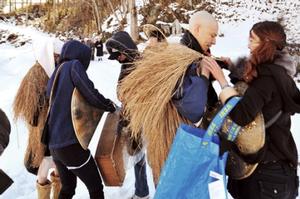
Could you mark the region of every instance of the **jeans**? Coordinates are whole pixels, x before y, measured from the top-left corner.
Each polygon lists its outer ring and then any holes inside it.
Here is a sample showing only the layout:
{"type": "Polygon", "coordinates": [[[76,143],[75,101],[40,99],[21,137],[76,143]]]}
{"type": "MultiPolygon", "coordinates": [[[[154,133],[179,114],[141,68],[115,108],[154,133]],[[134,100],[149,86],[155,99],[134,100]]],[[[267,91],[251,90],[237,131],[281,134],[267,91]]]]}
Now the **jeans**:
{"type": "Polygon", "coordinates": [[[244,179],[238,180],[229,179],[228,185],[228,189],[232,196],[236,199],[291,199],[295,199],[298,194],[299,179],[298,178],[296,169],[292,167],[286,162],[278,161],[280,162],[271,162],[264,164],[259,164],[253,174],[248,177],[244,179]]]}
{"type": "Polygon", "coordinates": [[[143,197],[149,195],[149,190],[147,182],[146,167],[145,154],[142,159],[137,163],[136,163],[134,167],[135,175],[135,195],[140,196],[138,197],[143,197]]]}

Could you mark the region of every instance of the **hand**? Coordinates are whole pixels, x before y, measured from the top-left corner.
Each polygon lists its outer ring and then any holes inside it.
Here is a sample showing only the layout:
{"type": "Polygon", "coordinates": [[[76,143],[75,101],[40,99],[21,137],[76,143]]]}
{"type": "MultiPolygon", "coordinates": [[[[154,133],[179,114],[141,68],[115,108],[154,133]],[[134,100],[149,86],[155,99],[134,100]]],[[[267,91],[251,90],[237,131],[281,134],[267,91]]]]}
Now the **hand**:
{"type": "Polygon", "coordinates": [[[223,87],[228,84],[227,80],[225,78],[224,74],[222,70],[214,59],[209,57],[206,57],[202,59],[201,64],[202,69],[206,69],[210,71],[210,72],[213,76],[219,83],[221,87],[223,87]]]}
{"type": "Polygon", "coordinates": [[[233,63],[229,57],[220,57],[219,59],[224,62],[230,67],[234,66],[233,65],[233,63]]]}
{"type": "Polygon", "coordinates": [[[201,75],[205,76],[208,80],[209,79],[210,73],[210,72],[207,68],[203,67],[198,67],[197,69],[197,73],[200,74],[199,69],[201,71],[201,75]]]}

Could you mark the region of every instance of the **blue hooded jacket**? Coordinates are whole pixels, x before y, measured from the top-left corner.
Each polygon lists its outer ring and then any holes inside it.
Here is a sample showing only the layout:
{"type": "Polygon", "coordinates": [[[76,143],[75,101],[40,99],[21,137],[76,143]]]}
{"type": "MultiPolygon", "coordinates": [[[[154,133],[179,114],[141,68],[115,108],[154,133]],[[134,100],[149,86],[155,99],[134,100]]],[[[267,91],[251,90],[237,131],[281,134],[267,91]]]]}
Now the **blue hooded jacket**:
{"type": "MultiPolygon", "coordinates": [[[[89,103],[93,106],[106,111],[114,112],[115,108],[111,100],[107,99],[94,88],[94,85],[87,75],[86,71],[90,62],[91,54],[90,48],[76,40],[72,40],[65,43],[62,49],[60,60],[62,67],[58,75],[58,77],[52,98],[52,104],[48,120],[48,131],[49,133],[47,138],[49,147],[51,149],[55,149],[65,147],[73,144],[78,143],[72,123],[71,112],[71,100],[73,91],[75,87],[78,89],[81,94],[86,100],[89,103]]],[[[47,88],[47,96],[49,97],[56,73],[59,66],[57,66],[48,83],[47,88]]]]}

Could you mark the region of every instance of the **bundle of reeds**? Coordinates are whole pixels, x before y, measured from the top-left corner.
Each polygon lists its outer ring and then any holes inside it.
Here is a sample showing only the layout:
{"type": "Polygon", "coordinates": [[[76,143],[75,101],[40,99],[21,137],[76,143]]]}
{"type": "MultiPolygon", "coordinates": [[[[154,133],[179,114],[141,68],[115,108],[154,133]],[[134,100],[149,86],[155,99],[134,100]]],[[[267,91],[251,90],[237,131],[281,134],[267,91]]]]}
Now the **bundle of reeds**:
{"type": "Polygon", "coordinates": [[[129,126],[132,131],[132,136],[137,137],[141,134],[147,145],[147,155],[149,163],[152,168],[155,183],[157,183],[159,178],[161,169],[166,159],[175,134],[180,122],[188,122],[181,118],[171,100],[177,86],[181,85],[185,73],[188,66],[193,62],[197,61],[203,55],[180,44],[162,44],[148,50],[143,54],[142,58],[135,63],[136,68],[120,83],[119,91],[125,110],[125,115],[130,118],[129,126]]]}
{"type": "Polygon", "coordinates": [[[41,163],[43,159],[45,154],[46,146],[43,144],[41,142],[42,133],[44,128],[46,119],[48,106],[44,106],[40,111],[39,117],[39,121],[38,126],[33,126],[28,123],[27,124],[27,128],[29,133],[28,137],[29,137],[24,159],[25,166],[28,163],[31,167],[38,168],[41,163]]]}
{"type": "Polygon", "coordinates": [[[20,85],[17,93],[14,100],[13,106],[14,118],[15,120],[20,119],[25,121],[29,132],[28,144],[24,159],[25,163],[29,159],[32,166],[34,167],[38,167],[44,157],[45,147],[41,142],[41,137],[42,133],[45,123],[48,106],[46,99],[45,93],[47,84],[49,78],[44,70],[40,64],[37,61],[36,64],[30,68],[30,69],[24,77],[20,85]],[[38,112],[38,122],[37,120],[35,126],[33,125],[35,116],[38,112]]]}
{"type": "Polygon", "coordinates": [[[37,62],[36,63],[36,64],[30,68],[30,69],[24,77],[20,85],[14,100],[13,106],[14,118],[15,120],[20,119],[21,119],[29,123],[32,123],[32,121],[36,112],[40,107],[43,102],[39,101],[41,100],[41,96],[45,95],[46,88],[49,78],[44,70],[41,65],[37,62]]]}

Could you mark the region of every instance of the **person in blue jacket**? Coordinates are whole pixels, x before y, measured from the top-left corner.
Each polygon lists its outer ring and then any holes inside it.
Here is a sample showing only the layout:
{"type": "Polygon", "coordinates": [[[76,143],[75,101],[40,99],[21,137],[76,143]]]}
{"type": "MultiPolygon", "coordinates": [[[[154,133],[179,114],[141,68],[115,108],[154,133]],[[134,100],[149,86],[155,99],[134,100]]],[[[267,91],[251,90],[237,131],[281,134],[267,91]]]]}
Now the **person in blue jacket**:
{"type": "MultiPolygon", "coordinates": [[[[218,98],[215,92],[211,82],[210,76],[210,72],[203,67],[201,71],[198,71],[198,65],[194,63],[189,65],[185,75],[184,80],[181,86],[177,88],[175,94],[172,99],[179,113],[185,118],[194,123],[198,123],[201,119],[204,113],[205,108],[209,110],[215,107],[216,103],[218,102],[218,98]]],[[[216,43],[216,38],[218,31],[218,24],[216,20],[212,15],[205,11],[199,11],[192,15],[189,21],[189,29],[185,31],[185,32],[180,41],[180,43],[195,51],[196,51],[206,56],[211,56],[210,47],[216,43]]]]}
{"type": "Polygon", "coordinates": [[[65,43],[62,49],[59,66],[57,66],[48,83],[47,88],[47,96],[49,97],[56,74],[60,65],[62,65],[58,75],[57,81],[52,96],[52,102],[50,112],[48,119],[48,133],[44,139],[47,143],[54,161],[58,170],[61,179],[62,187],[59,196],[60,199],[67,199],[72,198],[75,193],[75,190],[78,176],[86,186],[89,192],[90,198],[95,199],[103,199],[104,195],[102,181],[94,160],[89,150],[84,150],[79,143],[76,137],[72,123],[71,112],[71,99],[74,88],[77,88],[86,101],[95,107],[106,111],[113,112],[115,111],[115,106],[113,102],[102,95],[94,87],[94,85],[87,75],[86,71],[89,65],[91,57],[91,49],[87,46],[75,40],[72,40],[65,43]]]}

